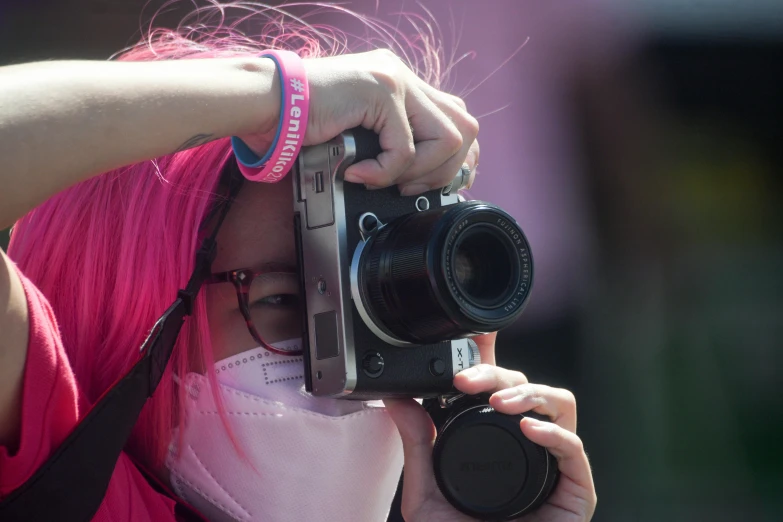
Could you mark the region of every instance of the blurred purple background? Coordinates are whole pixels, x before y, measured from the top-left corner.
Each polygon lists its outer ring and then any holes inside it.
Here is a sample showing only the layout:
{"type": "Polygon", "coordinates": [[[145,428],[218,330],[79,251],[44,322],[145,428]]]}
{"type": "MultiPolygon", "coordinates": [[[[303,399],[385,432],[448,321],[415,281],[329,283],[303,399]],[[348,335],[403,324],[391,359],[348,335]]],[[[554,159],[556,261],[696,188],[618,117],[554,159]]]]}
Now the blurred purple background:
{"type": "MultiPolygon", "coordinates": [[[[599,499],[597,521],[774,521],[783,514],[782,381],[778,374],[783,362],[783,243],[780,196],[783,165],[783,2],[755,0],[676,1],[672,0],[424,0],[420,1],[354,0],[344,6],[395,23],[397,12],[432,13],[442,29],[447,50],[472,54],[457,67],[448,87],[457,95],[482,83],[465,98],[472,113],[480,116],[481,162],[472,196],[499,204],[516,216],[531,241],[535,263],[534,297],[518,324],[500,334],[498,363],[523,370],[531,380],[574,389],[580,406],[580,431],[594,467],[599,499]]],[[[143,3],[135,0],[41,0],[3,3],[0,12],[0,64],[55,58],[104,58],[134,40],[143,3]]],[[[361,24],[326,14],[310,20],[338,24],[347,32],[362,32],[361,24]]],[[[180,1],[158,21],[172,26],[192,4],[180,1]]],[[[164,2],[152,1],[145,16],[164,2]]]]}

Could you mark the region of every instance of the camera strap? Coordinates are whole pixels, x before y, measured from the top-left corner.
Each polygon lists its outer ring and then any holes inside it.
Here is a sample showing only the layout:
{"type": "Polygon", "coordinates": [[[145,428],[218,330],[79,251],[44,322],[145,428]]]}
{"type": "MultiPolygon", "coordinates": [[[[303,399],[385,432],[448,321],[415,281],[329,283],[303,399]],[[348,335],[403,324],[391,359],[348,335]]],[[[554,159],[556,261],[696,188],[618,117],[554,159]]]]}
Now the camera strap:
{"type": "MultiPolygon", "coordinates": [[[[0,519],[4,522],[17,522],[35,520],[55,520],[90,521],[102,503],[118,459],[146,402],[153,394],[161,379],[186,316],[191,316],[195,299],[205,279],[210,276],[212,263],[216,254],[216,236],[243,181],[232,155],[220,182],[221,187],[227,189],[227,198],[223,204],[216,205],[210,218],[205,220],[205,227],[213,226],[196,254],[195,266],[185,289],[179,290],[176,299],[156,322],[140,349],[140,358],[129,371],[107,390],[46,462],[22,485],[0,502],[0,519]]],[[[179,520],[204,520],[196,512],[178,500],[177,514],[179,520]]],[[[160,493],[165,493],[162,484],[154,484],[149,473],[142,469],[143,474],[160,493]]]]}

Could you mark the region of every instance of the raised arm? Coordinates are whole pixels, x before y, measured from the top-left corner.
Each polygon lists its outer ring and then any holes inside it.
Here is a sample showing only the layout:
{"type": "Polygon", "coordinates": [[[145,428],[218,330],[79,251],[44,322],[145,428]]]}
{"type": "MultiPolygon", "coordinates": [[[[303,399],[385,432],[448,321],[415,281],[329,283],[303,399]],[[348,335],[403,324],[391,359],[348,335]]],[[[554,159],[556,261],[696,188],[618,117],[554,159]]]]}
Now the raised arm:
{"type": "Polygon", "coordinates": [[[0,229],[7,227],[27,212],[56,193],[91,176],[119,167],[198,145],[221,137],[269,131],[276,123],[280,107],[279,83],[276,79],[274,63],[267,59],[243,58],[141,62],[70,61],[37,63],[0,67],[0,229]]]}

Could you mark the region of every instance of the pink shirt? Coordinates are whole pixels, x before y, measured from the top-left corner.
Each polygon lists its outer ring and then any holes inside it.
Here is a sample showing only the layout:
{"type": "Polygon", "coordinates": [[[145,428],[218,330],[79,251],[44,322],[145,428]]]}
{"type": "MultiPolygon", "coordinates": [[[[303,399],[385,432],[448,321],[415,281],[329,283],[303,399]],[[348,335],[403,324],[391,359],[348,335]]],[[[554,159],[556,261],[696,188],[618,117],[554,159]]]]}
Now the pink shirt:
{"type": "MultiPolygon", "coordinates": [[[[10,454],[7,447],[0,446],[0,499],[26,481],[63,441],[87,411],[87,407],[80,393],[62,343],[56,321],[49,303],[36,287],[17,269],[24,288],[28,305],[29,323],[29,340],[23,386],[20,446],[14,454],[10,454]]],[[[162,522],[179,520],[175,513],[175,501],[154,489],[124,452],[118,460],[105,497],[93,521],[101,522],[144,522],[149,521],[162,522]]]]}

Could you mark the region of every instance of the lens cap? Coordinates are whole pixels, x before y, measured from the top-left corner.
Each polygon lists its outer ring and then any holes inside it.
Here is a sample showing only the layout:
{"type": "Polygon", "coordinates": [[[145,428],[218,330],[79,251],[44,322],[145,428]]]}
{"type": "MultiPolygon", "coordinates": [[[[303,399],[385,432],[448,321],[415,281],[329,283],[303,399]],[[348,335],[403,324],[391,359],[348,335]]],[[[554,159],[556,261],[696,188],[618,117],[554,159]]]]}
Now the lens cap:
{"type": "MultiPolygon", "coordinates": [[[[510,520],[534,510],[544,502],[553,488],[558,475],[556,459],[543,448],[527,439],[521,431],[519,423],[523,415],[508,415],[499,413],[485,404],[472,406],[458,412],[445,423],[437,438],[433,454],[433,461],[436,481],[442,493],[453,506],[465,514],[484,520],[510,520]]],[[[530,414],[535,417],[544,419],[538,415],[530,414]]]]}

